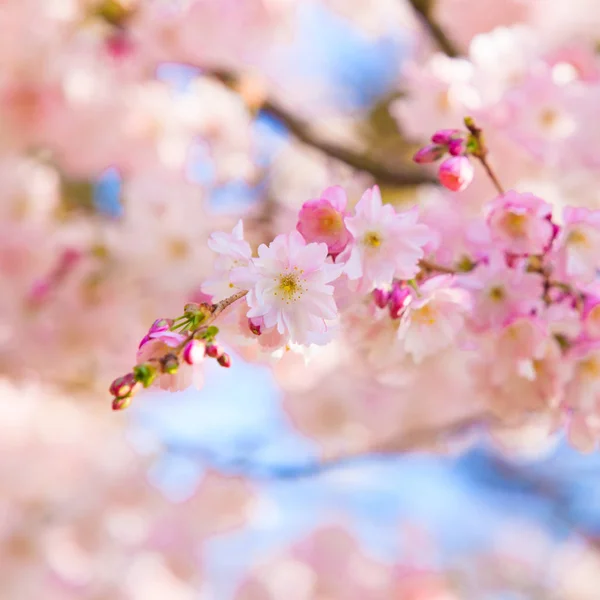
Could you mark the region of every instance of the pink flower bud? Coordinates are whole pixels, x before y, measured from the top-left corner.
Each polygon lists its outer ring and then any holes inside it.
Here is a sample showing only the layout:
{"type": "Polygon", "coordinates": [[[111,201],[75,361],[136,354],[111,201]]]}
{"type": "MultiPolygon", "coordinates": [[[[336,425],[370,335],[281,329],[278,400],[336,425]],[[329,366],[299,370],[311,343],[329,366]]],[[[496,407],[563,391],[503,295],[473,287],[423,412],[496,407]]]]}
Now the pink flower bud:
{"type": "Polygon", "coordinates": [[[190,365],[196,365],[202,362],[204,358],[205,354],[205,345],[201,341],[193,339],[188,342],[184,348],[182,354],[185,362],[190,365]]]}
{"type": "Polygon", "coordinates": [[[410,291],[408,287],[401,285],[395,285],[390,295],[389,305],[390,315],[393,319],[399,318],[405,307],[408,299],[410,295],[410,291]]]}
{"type": "Polygon", "coordinates": [[[464,191],[472,181],[474,176],[474,169],[469,159],[465,156],[451,156],[442,162],[439,167],[438,173],[440,181],[444,187],[452,191],[464,191]]]}
{"type": "Polygon", "coordinates": [[[256,335],[261,335],[262,332],[263,320],[262,318],[249,318],[248,321],[248,325],[251,332],[256,335]]]}
{"type": "Polygon", "coordinates": [[[173,324],[173,321],[170,319],[157,319],[151,326],[148,332],[150,334],[159,332],[168,331],[173,324]]]}
{"type": "Polygon", "coordinates": [[[227,368],[231,367],[231,361],[230,356],[226,353],[224,353],[219,356],[217,360],[220,366],[227,368]]]}
{"type": "Polygon", "coordinates": [[[461,131],[457,129],[443,129],[437,131],[432,135],[431,140],[434,144],[442,144],[447,145],[455,137],[461,134],[461,131]]]}
{"type": "Polygon", "coordinates": [[[382,288],[375,288],[372,293],[375,304],[380,308],[385,308],[389,302],[390,296],[390,291],[386,290],[382,288]]]}
{"type": "Polygon", "coordinates": [[[442,157],[446,152],[446,147],[439,145],[435,145],[431,144],[421,148],[415,153],[413,157],[413,161],[420,164],[431,163],[436,161],[442,157]]]}
{"type": "Polygon", "coordinates": [[[211,344],[213,343],[206,345],[205,351],[206,355],[212,358],[217,358],[217,359],[223,354],[223,350],[216,344],[211,344]]]}
{"type": "Polygon", "coordinates": [[[452,139],[448,144],[448,149],[449,153],[453,156],[460,156],[465,154],[466,150],[466,141],[462,138],[452,139]]]}
{"type": "Polygon", "coordinates": [[[109,392],[117,399],[122,399],[132,397],[143,385],[135,379],[134,373],[127,373],[127,374],[114,380],[109,388],[109,392]]]}

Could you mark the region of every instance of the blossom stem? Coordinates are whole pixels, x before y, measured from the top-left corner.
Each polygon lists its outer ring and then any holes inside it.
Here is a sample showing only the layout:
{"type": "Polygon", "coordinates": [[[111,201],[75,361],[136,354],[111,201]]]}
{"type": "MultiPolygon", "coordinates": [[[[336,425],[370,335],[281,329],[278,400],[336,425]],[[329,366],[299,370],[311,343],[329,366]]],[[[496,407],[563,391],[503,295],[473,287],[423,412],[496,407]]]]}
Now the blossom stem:
{"type": "Polygon", "coordinates": [[[221,313],[233,303],[247,295],[248,290],[241,290],[235,294],[217,303],[212,305],[212,313],[208,320],[202,325],[204,326],[208,324],[213,322],[221,313]]]}
{"type": "Polygon", "coordinates": [[[419,261],[419,265],[421,269],[429,271],[436,271],[441,273],[454,274],[458,271],[451,267],[447,267],[428,260],[423,259],[419,261]]]}
{"type": "Polygon", "coordinates": [[[211,314],[199,327],[190,332],[186,338],[174,350],[174,352],[177,356],[193,338],[200,332],[206,329],[208,325],[209,325],[215,321],[221,313],[238,300],[244,297],[248,292],[248,290],[242,290],[226,298],[211,306],[211,314]]]}
{"type": "Polygon", "coordinates": [[[470,154],[474,157],[479,160],[483,167],[499,194],[503,195],[505,191],[487,158],[489,153],[484,138],[482,129],[478,127],[472,117],[465,117],[464,122],[471,135],[467,145],[470,154]]]}
{"type": "Polygon", "coordinates": [[[500,183],[493,169],[487,160],[485,156],[480,156],[482,157],[477,157],[486,171],[486,172],[494,185],[499,194],[504,194],[505,192],[504,188],[500,183]]]}

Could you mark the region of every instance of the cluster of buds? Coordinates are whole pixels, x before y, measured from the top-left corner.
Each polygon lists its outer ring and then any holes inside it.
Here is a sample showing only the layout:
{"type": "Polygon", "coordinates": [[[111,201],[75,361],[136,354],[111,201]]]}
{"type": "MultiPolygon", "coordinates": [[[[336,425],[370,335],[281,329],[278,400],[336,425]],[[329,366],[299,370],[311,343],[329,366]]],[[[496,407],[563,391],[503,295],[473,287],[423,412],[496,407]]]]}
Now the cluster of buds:
{"type": "Polygon", "coordinates": [[[200,365],[206,357],[216,359],[219,365],[226,368],[232,366],[230,357],[215,340],[219,331],[217,327],[210,325],[202,325],[212,313],[211,305],[193,303],[185,306],[183,315],[176,319],[159,319],[154,322],[140,343],[138,351],[138,363],[131,372],[114,380],[109,389],[113,397],[112,410],[123,410],[129,406],[134,395],[144,388],[148,388],[165,376],[174,376],[184,369],[200,365]]]}
{"type": "Polygon", "coordinates": [[[455,129],[443,129],[435,132],[431,138],[431,143],[418,150],[413,158],[414,162],[421,164],[434,162],[449,154],[447,158],[440,163],[438,170],[439,181],[450,191],[461,191],[467,188],[474,178],[474,169],[468,154],[477,155],[479,146],[478,138],[471,133],[455,129]]]}
{"type": "Polygon", "coordinates": [[[406,282],[396,280],[392,284],[391,289],[379,288],[374,289],[372,293],[375,304],[382,309],[388,308],[391,318],[396,319],[400,318],[409,301],[411,295],[409,287],[406,282]]]}

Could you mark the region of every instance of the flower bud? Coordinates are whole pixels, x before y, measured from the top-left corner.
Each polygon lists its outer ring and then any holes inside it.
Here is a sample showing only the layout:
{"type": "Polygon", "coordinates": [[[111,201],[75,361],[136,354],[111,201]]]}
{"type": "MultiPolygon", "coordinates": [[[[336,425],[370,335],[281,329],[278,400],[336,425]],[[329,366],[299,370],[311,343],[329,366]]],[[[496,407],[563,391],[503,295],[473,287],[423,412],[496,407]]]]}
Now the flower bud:
{"type": "Polygon", "coordinates": [[[123,398],[114,398],[112,404],[112,410],[116,411],[121,410],[123,410],[129,407],[131,403],[131,397],[127,397],[123,398]]]}
{"type": "Polygon", "coordinates": [[[446,152],[446,147],[439,145],[428,145],[421,148],[415,153],[413,157],[413,161],[420,164],[431,163],[436,161],[442,157],[446,152]]]}
{"type": "Polygon", "coordinates": [[[441,144],[445,145],[449,144],[452,139],[457,136],[461,134],[461,131],[457,129],[443,129],[435,132],[431,137],[431,141],[435,144],[441,144]]]}
{"type": "Polygon", "coordinates": [[[120,399],[127,398],[132,396],[143,386],[136,379],[133,373],[127,373],[127,374],[114,380],[110,386],[109,391],[115,398],[120,399]]]}
{"type": "Polygon", "coordinates": [[[192,315],[195,314],[200,311],[200,304],[192,302],[187,304],[184,307],[184,314],[188,314],[192,315]]]}
{"type": "Polygon", "coordinates": [[[248,321],[248,325],[251,332],[256,335],[261,335],[262,331],[262,318],[249,318],[248,321]]]}
{"type": "Polygon", "coordinates": [[[134,366],[133,372],[135,379],[142,384],[144,388],[150,387],[154,381],[157,375],[157,368],[151,363],[147,362],[134,366]]]}
{"type": "Polygon", "coordinates": [[[174,374],[178,372],[179,366],[179,360],[175,354],[168,354],[160,360],[161,367],[163,372],[169,374],[174,374]]]}
{"type": "Polygon", "coordinates": [[[218,358],[217,360],[220,366],[227,368],[231,367],[231,361],[230,356],[226,353],[222,353],[218,358]]]}
{"type": "Polygon", "coordinates": [[[440,181],[446,188],[452,191],[464,191],[472,181],[474,176],[474,169],[469,159],[465,156],[451,156],[442,162],[439,167],[438,173],[440,181]]]}
{"type": "Polygon", "coordinates": [[[385,308],[389,302],[390,296],[390,291],[382,288],[375,288],[372,293],[375,304],[380,308],[385,308]]]}
{"type": "Polygon", "coordinates": [[[452,140],[448,144],[448,152],[453,156],[460,156],[465,154],[467,149],[466,142],[463,138],[457,138],[452,140]]]}
{"type": "Polygon", "coordinates": [[[405,307],[410,294],[408,287],[401,285],[395,285],[390,294],[389,309],[391,318],[395,319],[400,317],[405,307]]]}
{"type": "Polygon", "coordinates": [[[173,319],[157,319],[150,328],[148,333],[154,333],[166,331],[170,329],[173,324],[173,319]]]}
{"type": "Polygon", "coordinates": [[[205,351],[206,355],[212,358],[217,358],[217,359],[223,354],[223,350],[217,344],[211,343],[206,345],[205,351]]]}
{"type": "Polygon", "coordinates": [[[190,365],[195,365],[200,363],[203,361],[205,354],[205,345],[200,341],[195,339],[191,339],[186,345],[183,350],[182,356],[185,362],[190,365]]]}

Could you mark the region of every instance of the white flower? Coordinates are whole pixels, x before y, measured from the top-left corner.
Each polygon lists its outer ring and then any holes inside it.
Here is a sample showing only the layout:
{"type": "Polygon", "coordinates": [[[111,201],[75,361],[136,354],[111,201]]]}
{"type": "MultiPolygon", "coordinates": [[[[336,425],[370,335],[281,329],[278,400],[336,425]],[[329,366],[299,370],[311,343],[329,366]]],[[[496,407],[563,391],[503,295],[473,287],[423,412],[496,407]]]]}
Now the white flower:
{"type": "Polygon", "coordinates": [[[253,260],[255,282],[247,296],[247,302],[249,306],[248,317],[262,317],[266,327],[274,327],[291,342],[307,345],[312,343],[323,344],[329,340],[338,315],[337,309],[333,296],[334,288],[329,283],[340,275],[342,267],[327,262],[328,247],[323,243],[307,243],[296,230],[287,235],[279,235],[269,246],[261,245],[258,250],[259,257],[253,260]]]}
{"type": "Polygon", "coordinates": [[[379,188],[375,186],[364,193],[355,210],[355,216],[345,218],[345,224],[355,239],[345,269],[349,279],[361,279],[361,291],[369,291],[376,287],[390,283],[394,277],[402,279],[412,279],[419,271],[418,262],[424,255],[423,246],[432,240],[432,233],[426,225],[417,223],[418,214],[416,210],[411,210],[398,214],[391,205],[383,205],[379,188]]]}

